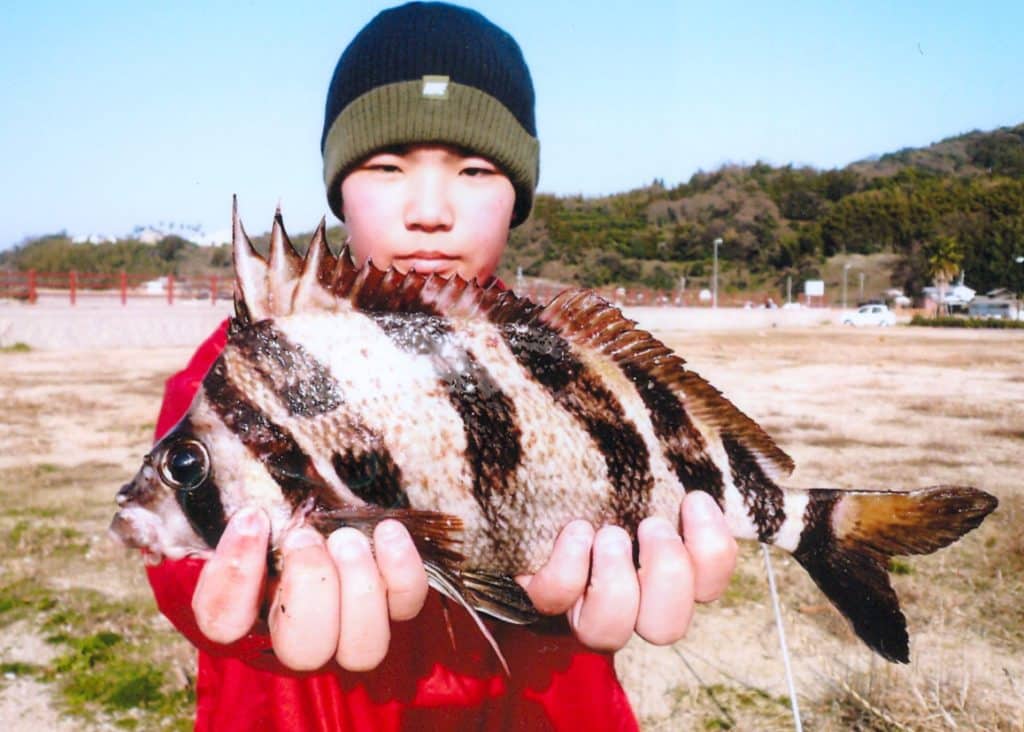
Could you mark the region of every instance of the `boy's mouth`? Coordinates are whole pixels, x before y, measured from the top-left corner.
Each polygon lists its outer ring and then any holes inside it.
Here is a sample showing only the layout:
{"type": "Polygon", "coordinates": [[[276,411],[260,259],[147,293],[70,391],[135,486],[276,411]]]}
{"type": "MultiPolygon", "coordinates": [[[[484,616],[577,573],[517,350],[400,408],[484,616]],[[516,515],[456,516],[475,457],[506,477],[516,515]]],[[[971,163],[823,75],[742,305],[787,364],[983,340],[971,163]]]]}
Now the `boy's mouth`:
{"type": "Polygon", "coordinates": [[[393,263],[401,270],[413,270],[420,273],[428,274],[432,273],[443,274],[451,274],[456,270],[459,259],[457,256],[436,251],[422,250],[393,258],[393,263]]]}

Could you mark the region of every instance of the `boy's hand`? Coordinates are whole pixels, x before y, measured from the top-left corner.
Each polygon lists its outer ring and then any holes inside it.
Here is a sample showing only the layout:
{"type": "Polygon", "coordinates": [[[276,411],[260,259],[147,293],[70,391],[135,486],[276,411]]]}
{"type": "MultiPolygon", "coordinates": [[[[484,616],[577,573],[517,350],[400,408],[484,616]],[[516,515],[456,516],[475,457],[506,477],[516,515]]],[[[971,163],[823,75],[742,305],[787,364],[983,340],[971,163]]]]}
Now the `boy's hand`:
{"type": "MultiPolygon", "coordinates": [[[[389,619],[408,620],[420,612],[428,593],[423,564],[405,528],[396,521],[384,521],[374,531],[375,560],[368,539],[352,528],[335,531],[326,542],[316,531],[306,528],[295,529],[283,540],[281,577],[272,592],[269,625],[273,648],[280,662],[294,670],[314,670],[335,658],[343,668],[354,671],[374,669],[385,657],[390,639],[389,619]]],[[[226,644],[238,640],[252,630],[265,594],[269,522],[263,511],[245,508],[232,518],[212,557],[203,568],[193,598],[193,608],[200,630],[212,641],[226,644]]]]}
{"type": "Polygon", "coordinates": [[[634,569],[631,543],[624,529],[607,525],[595,533],[589,522],[574,521],[561,532],[549,561],[536,575],[519,578],[539,611],[546,614],[566,613],[578,639],[593,650],[614,651],[624,646],[634,631],[653,644],[668,645],[682,638],[688,629],[695,602],[710,602],[723,593],[736,563],[737,546],[716,503],[706,494],[696,490],[685,497],[680,510],[685,544],[673,524],[661,518],[647,518],[638,527],[640,569],[634,569]]]}
{"type": "MultiPolygon", "coordinates": [[[[634,569],[631,544],[622,528],[607,526],[597,532],[585,521],[574,521],[561,532],[550,560],[535,576],[520,578],[539,611],[546,614],[566,613],[578,639],[593,650],[614,651],[624,646],[634,631],[654,644],[671,644],[686,635],[695,602],[713,601],[724,591],[736,562],[737,548],[718,507],[707,495],[696,491],[686,496],[681,508],[684,543],[669,521],[649,517],[639,526],[640,570],[634,569]]],[[[293,670],[315,670],[334,658],[347,670],[371,670],[385,658],[390,638],[389,620],[408,620],[420,613],[428,592],[423,564],[405,528],[398,522],[388,520],[375,527],[373,555],[368,540],[354,529],[340,529],[326,541],[313,529],[295,529],[282,544],[282,574],[272,593],[269,622],[273,647],[280,661],[293,670]]],[[[212,641],[227,644],[242,638],[252,630],[265,594],[269,522],[264,512],[245,508],[232,518],[212,558],[204,565],[192,602],[199,629],[212,641]]]]}

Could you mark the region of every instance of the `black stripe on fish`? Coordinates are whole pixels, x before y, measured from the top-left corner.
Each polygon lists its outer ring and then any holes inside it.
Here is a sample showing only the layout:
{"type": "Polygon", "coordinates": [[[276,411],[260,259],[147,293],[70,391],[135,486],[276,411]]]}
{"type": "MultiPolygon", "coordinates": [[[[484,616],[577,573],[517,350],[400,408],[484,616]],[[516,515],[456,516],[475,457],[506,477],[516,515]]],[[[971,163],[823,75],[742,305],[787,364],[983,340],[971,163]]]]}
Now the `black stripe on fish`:
{"type": "Polygon", "coordinates": [[[293,343],[268,320],[256,323],[238,334],[232,341],[271,387],[279,399],[293,416],[312,417],[334,411],[341,403],[339,387],[331,372],[301,346],[293,343]]]}
{"type": "Polygon", "coordinates": [[[298,505],[313,491],[326,485],[309,458],[285,429],[275,423],[247,398],[245,394],[230,381],[224,357],[219,357],[204,379],[203,385],[210,404],[224,423],[240,440],[254,456],[264,463],[268,471],[281,488],[284,496],[294,506],[298,505]]]}
{"type": "Polygon", "coordinates": [[[733,436],[727,433],[722,433],[722,441],[728,458],[734,484],[742,496],[749,515],[758,529],[758,540],[767,543],[774,536],[785,519],[784,504],[784,492],[764,472],[751,452],[733,436]]]}
{"type": "Polygon", "coordinates": [[[628,362],[621,364],[623,372],[634,384],[649,413],[655,433],[658,438],[665,456],[686,491],[701,490],[711,495],[721,506],[723,499],[723,479],[721,471],[707,452],[706,442],[689,417],[684,406],[674,392],[660,380],[653,378],[643,370],[628,362]]]}
{"type": "Polygon", "coordinates": [[[516,360],[544,387],[555,401],[583,425],[604,457],[609,479],[614,489],[609,506],[616,520],[634,535],[638,524],[647,514],[649,501],[654,483],[647,446],[635,425],[630,422],[617,398],[573,353],[568,342],[560,335],[549,328],[536,323],[526,326],[507,323],[498,327],[516,360]]]}
{"type": "MultiPolygon", "coordinates": [[[[371,316],[389,339],[402,350],[431,358],[439,380],[444,384],[451,404],[462,420],[466,442],[466,459],[471,469],[474,498],[486,518],[489,527],[495,528],[502,524],[501,513],[507,515],[507,502],[516,498],[510,489],[516,469],[522,460],[521,431],[517,422],[515,405],[471,352],[456,341],[450,324],[441,317],[427,313],[405,313],[398,315],[371,311],[371,316]]],[[[502,548],[499,533],[492,531],[489,535],[496,551],[502,548]]]]}
{"type": "MultiPolygon", "coordinates": [[[[175,490],[175,498],[194,530],[199,534],[209,547],[215,547],[224,531],[227,521],[215,475],[212,469],[205,481],[198,486],[189,490],[175,490]]],[[[186,416],[175,430],[175,436],[194,438],[194,430],[190,418],[186,416]]],[[[170,443],[168,449],[174,446],[170,443]]]]}
{"type": "Polygon", "coordinates": [[[408,508],[410,505],[408,496],[402,486],[401,471],[386,448],[365,451],[350,450],[344,453],[335,453],[332,458],[332,463],[337,475],[354,494],[368,503],[386,508],[408,508]]]}

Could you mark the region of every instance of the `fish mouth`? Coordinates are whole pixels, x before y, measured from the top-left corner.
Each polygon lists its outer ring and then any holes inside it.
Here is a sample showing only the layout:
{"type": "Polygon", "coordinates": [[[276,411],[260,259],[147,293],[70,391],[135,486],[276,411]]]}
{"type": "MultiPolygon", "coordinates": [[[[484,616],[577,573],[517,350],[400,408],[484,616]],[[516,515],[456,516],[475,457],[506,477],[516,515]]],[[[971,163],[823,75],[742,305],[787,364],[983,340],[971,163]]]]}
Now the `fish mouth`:
{"type": "Polygon", "coordinates": [[[129,510],[121,510],[115,514],[108,529],[108,533],[112,538],[128,548],[139,549],[148,555],[160,556],[160,552],[155,549],[158,545],[158,533],[152,525],[139,519],[129,510]]]}

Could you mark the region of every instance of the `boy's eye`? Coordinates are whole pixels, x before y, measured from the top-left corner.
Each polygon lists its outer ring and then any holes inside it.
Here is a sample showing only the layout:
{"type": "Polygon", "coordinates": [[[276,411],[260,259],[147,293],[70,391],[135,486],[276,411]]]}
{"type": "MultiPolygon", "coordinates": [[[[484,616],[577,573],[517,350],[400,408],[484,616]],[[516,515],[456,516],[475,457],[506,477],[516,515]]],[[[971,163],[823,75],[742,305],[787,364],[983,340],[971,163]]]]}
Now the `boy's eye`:
{"type": "Polygon", "coordinates": [[[491,168],[476,166],[469,166],[462,169],[461,174],[473,177],[478,176],[484,176],[496,173],[497,171],[491,168]]]}

